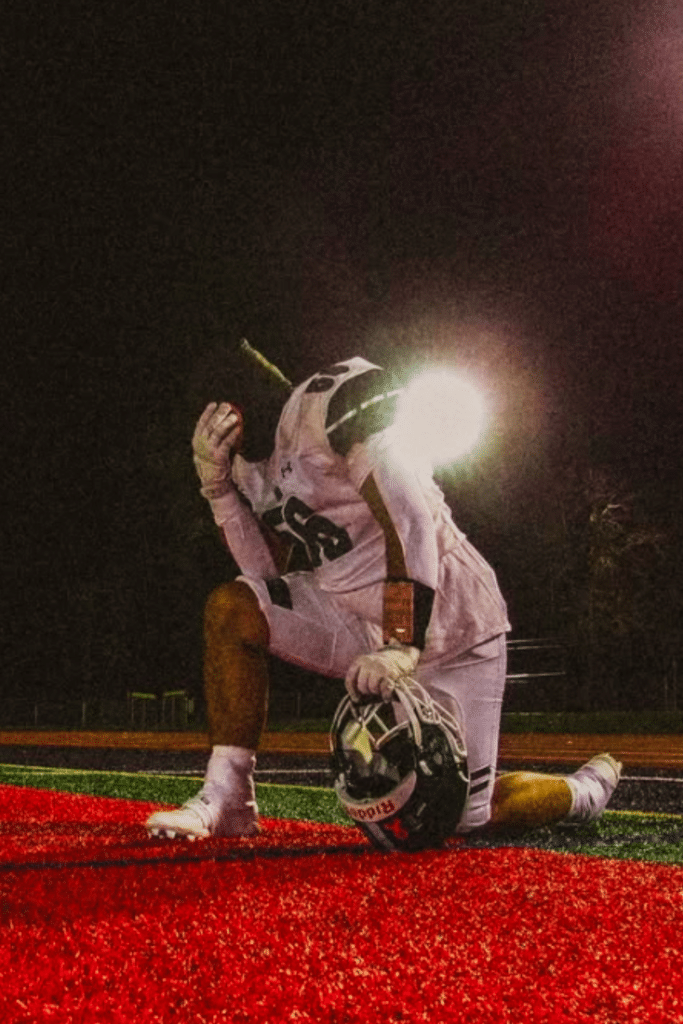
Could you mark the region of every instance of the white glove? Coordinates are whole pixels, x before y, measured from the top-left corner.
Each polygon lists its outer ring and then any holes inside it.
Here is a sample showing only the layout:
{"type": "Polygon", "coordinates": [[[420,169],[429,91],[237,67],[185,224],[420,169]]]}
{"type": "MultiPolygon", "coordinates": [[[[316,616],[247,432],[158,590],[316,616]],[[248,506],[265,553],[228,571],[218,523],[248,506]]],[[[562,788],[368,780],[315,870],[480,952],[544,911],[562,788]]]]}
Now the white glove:
{"type": "Polygon", "coordinates": [[[383,700],[389,700],[393,689],[393,685],[397,680],[414,672],[420,656],[420,649],[411,646],[394,643],[373,653],[361,655],[354,660],[344,678],[347,691],[352,700],[357,701],[365,697],[379,697],[383,700]]]}
{"type": "Polygon", "coordinates": [[[241,414],[237,408],[229,403],[218,404],[213,402],[207,406],[197,423],[192,441],[193,461],[202,485],[201,494],[208,499],[215,499],[227,493],[231,479],[231,455],[233,450],[240,442],[243,431],[243,422],[241,414]]]}

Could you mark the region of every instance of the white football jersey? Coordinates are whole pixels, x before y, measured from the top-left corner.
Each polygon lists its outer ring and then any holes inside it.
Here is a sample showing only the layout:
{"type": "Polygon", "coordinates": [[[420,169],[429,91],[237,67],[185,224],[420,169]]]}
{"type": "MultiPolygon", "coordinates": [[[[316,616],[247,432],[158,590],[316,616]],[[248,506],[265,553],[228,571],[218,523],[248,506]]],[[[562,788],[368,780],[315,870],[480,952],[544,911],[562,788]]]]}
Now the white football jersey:
{"type": "Polygon", "coordinates": [[[274,452],[267,461],[249,464],[237,454],[233,463],[233,480],[257,514],[266,524],[294,541],[297,556],[294,564],[304,564],[313,571],[321,588],[335,592],[353,591],[385,578],[384,535],[352,479],[348,459],[333,450],[325,427],[331,398],[346,381],[376,367],[362,358],[354,358],[318,374],[297,387],[284,407],[275,436],[274,452]]]}
{"type": "MultiPolygon", "coordinates": [[[[355,357],[320,372],[296,388],[283,409],[270,459],[250,464],[237,454],[233,463],[233,480],[262,522],[295,541],[296,566],[312,571],[321,589],[342,595],[378,584],[386,579],[385,535],[359,492],[364,480],[374,471],[386,473],[386,458],[398,391],[392,389],[383,371],[361,357],[355,357]]],[[[406,536],[400,507],[396,516],[389,499],[386,504],[403,545],[410,576],[439,592],[447,578],[454,593],[444,596],[456,614],[459,608],[472,623],[466,640],[509,629],[504,605],[492,570],[453,522],[443,495],[433,480],[419,479],[419,503],[424,525],[422,535],[431,535],[435,557],[420,558],[414,536],[406,536]],[[444,568],[443,556],[449,553],[454,556],[444,568]]]]}

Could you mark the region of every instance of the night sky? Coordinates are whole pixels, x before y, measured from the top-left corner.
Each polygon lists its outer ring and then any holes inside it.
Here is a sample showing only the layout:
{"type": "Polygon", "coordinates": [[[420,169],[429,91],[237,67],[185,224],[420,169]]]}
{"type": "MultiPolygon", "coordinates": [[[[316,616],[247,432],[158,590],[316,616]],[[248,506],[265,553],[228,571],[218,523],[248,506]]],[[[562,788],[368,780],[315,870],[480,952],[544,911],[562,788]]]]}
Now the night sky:
{"type": "Polygon", "coordinates": [[[189,460],[189,436],[205,395],[206,370],[244,334],[297,380],[329,361],[360,353],[402,366],[428,361],[465,367],[485,387],[494,415],[491,437],[463,492],[459,520],[497,568],[514,607],[514,581],[529,571],[495,513],[504,508],[522,534],[530,500],[576,461],[605,469],[642,500],[645,515],[676,534],[683,509],[680,478],[681,314],[683,307],[683,9],[678,4],[590,0],[509,2],[256,2],[223,5],[111,3],[22,4],[5,27],[4,61],[9,73],[2,97],[5,148],[4,371],[2,381],[5,445],[4,676],[14,690],[94,687],[105,662],[119,664],[107,686],[129,687],[131,660],[155,687],[193,670],[162,638],[175,635],[217,570],[213,561],[188,582],[202,513],[189,460]],[[92,639],[106,624],[107,644],[92,639]]]}

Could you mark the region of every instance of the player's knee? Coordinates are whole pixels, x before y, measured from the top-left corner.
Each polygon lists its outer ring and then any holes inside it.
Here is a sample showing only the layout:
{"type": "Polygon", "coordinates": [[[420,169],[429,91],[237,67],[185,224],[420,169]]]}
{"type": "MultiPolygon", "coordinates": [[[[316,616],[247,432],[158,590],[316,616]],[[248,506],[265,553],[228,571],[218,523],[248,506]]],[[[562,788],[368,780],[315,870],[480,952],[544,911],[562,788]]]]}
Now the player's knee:
{"type": "Polygon", "coordinates": [[[219,635],[223,641],[266,648],[268,644],[268,627],[267,622],[260,609],[256,596],[249,586],[238,581],[218,586],[210,595],[206,603],[204,616],[205,632],[207,640],[219,635]]]}

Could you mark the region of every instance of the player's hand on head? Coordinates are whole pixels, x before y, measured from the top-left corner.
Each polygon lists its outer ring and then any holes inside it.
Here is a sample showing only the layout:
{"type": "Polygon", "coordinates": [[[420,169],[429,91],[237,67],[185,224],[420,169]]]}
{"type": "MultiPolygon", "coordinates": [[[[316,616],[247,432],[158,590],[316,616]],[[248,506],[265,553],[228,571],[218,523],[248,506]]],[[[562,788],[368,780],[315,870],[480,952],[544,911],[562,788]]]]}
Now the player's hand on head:
{"type": "Polygon", "coordinates": [[[351,700],[358,701],[371,698],[389,700],[395,684],[398,680],[413,673],[418,663],[420,652],[416,647],[394,643],[374,652],[358,656],[351,664],[345,678],[345,685],[351,700]]]}
{"type": "Polygon", "coordinates": [[[231,459],[234,452],[240,445],[243,433],[243,416],[237,407],[227,402],[220,403],[210,402],[198,420],[192,439],[193,461],[202,485],[201,492],[206,498],[216,498],[227,492],[231,478],[231,459]]]}

